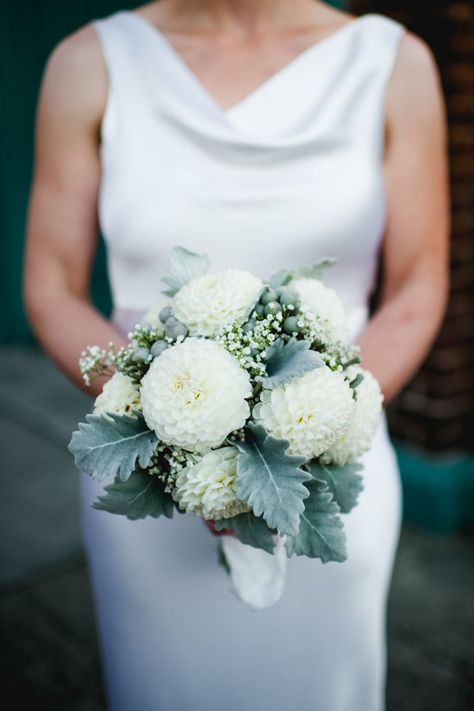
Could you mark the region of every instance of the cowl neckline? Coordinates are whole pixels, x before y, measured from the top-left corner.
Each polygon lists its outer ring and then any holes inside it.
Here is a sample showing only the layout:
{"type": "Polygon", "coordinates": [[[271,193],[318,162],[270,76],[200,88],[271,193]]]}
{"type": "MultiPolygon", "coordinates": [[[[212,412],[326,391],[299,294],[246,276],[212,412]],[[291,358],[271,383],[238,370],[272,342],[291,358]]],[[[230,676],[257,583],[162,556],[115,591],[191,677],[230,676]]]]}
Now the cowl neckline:
{"type": "Polygon", "coordinates": [[[216,110],[227,116],[231,116],[243,106],[250,102],[262,92],[286,77],[294,71],[298,71],[300,65],[311,59],[321,51],[332,47],[333,43],[344,38],[346,33],[355,29],[375,13],[368,13],[355,18],[324,37],[308,46],[252,89],[245,95],[228,107],[224,107],[207,88],[199,77],[191,68],[163,31],[156,25],[139,13],[131,11],[123,11],[123,15],[130,16],[135,21],[158,42],[173,60],[177,71],[203,95],[206,101],[214,106],[216,110]]]}
{"type": "MultiPolygon", "coordinates": [[[[277,148],[294,150],[312,143],[324,131],[327,137],[327,123],[332,113],[325,108],[337,99],[337,95],[348,80],[351,66],[359,50],[359,31],[377,16],[375,12],[361,15],[305,49],[228,109],[222,107],[190,68],[162,31],[147,19],[133,11],[121,11],[122,18],[133,27],[136,34],[136,52],[141,55],[148,70],[145,77],[150,95],[154,96],[156,110],[191,138],[195,134],[212,142],[233,145],[242,150],[249,149],[273,150],[277,148]]],[[[337,137],[337,130],[332,132],[337,137]]]]}

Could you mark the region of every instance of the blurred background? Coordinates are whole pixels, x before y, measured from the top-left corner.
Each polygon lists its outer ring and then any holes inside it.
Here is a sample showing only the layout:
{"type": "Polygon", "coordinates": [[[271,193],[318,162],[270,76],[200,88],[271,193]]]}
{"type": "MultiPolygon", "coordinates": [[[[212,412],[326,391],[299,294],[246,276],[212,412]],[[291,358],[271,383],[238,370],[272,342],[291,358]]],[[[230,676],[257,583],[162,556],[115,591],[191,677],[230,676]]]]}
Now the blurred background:
{"type": "MultiPolygon", "coordinates": [[[[3,641],[2,694],[6,708],[26,709],[39,704],[53,711],[67,707],[71,711],[101,711],[104,705],[91,593],[79,531],[76,473],[66,447],[72,430],[90,406],[89,400],[65,380],[38,350],[24,317],[21,298],[21,270],[26,208],[32,169],[34,113],[40,79],[47,56],[60,39],[89,20],[138,4],[121,0],[75,0],[74,4],[51,0],[0,0],[0,91],[2,98],[0,141],[0,296],[3,306],[0,319],[0,415],[1,467],[0,604],[3,641]]],[[[357,0],[331,3],[354,13],[379,12],[397,19],[429,43],[438,61],[448,108],[453,220],[452,249],[452,292],[445,323],[424,366],[389,409],[389,420],[403,479],[405,524],[390,596],[388,711],[462,711],[474,708],[474,607],[471,600],[474,587],[474,247],[474,5],[472,0],[357,0]]],[[[100,309],[108,314],[110,302],[102,243],[94,270],[93,299],[100,309]]]]}

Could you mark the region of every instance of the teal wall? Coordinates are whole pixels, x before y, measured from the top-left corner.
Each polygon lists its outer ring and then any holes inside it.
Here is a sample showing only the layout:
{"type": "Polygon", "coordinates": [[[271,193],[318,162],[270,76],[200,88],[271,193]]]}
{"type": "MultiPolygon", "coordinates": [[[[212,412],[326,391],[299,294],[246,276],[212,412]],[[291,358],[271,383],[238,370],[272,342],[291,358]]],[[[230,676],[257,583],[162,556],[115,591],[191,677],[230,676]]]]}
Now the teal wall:
{"type": "MultiPolygon", "coordinates": [[[[2,98],[2,110],[0,114],[0,232],[1,238],[0,271],[0,343],[25,343],[34,341],[23,313],[21,293],[21,275],[26,211],[32,171],[34,118],[38,91],[43,69],[48,56],[59,40],[93,18],[103,16],[122,8],[131,7],[138,3],[119,0],[76,0],[72,3],[56,0],[24,0],[18,3],[10,1],[0,3],[0,94],[2,98]]],[[[109,292],[105,273],[103,244],[101,243],[94,271],[93,286],[94,301],[106,313],[110,306],[109,292]]]]}

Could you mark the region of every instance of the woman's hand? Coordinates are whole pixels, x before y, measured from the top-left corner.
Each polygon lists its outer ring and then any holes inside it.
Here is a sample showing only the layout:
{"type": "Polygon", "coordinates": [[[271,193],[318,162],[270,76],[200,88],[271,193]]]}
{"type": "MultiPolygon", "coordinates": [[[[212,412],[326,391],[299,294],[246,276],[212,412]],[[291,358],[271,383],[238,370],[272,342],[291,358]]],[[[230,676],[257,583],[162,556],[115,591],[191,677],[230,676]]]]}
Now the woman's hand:
{"type": "Polygon", "coordinates": [[[388,142],[384,170],[387,193],[388,224],[383,247],[383,277],[381,306],[359,339],[362,356],[362,365],[373,373],[380,383],[387,404],[414,374],[426,356],[441,323],[447,300],[449,275],[448,252],[448,239],[450,232],[450,215],[447,152],[447,132],[444,101],[436,63],[429,47],[416,35],[408,33],[403,39],[387,95],[388,142]]]}
{"type": "MultiPolygon", "coordinates": [[[[125,339],[92,306],[89,299],[90,272],[97,241],[97,203],[100,178],[99,131],[107,94],[107,77],[97,38],[92,27],[86,27],[63,41],[53,53],[48,63],[42,85],[37,115],[35,168],[29,212],[25,261],[24,297],[27,314],[40,343],[63,371],[78,384],[84,386],[77,361],[85,345],[93,343],[106,347],[112,341],[117,348],[125,344],[125,339]]],[[[101,391],[105,378],[93,382],[90,392],[93,396],[101,391]]]]}

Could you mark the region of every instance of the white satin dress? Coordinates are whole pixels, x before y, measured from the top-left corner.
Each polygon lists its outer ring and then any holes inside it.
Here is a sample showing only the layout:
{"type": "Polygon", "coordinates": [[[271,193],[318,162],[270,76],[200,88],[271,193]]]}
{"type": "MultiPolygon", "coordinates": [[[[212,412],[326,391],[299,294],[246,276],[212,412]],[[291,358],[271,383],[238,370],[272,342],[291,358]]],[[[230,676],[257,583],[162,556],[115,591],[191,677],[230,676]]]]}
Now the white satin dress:
{"type": "MultiPolygon", "coordinates": [[[[94,23],[108,69],[109,95],[102,127],[102,179],[100,193],[100,223],[107,242],[109,271],[118,326],[126,332],[146,309],[162,299],[160,278],[173,245],[210,255],[213,268],[232,267],[249,269],[265,278],[283,267],[309,264],[327,255],[338,259],[326,282],[336,288],[349,309],[354,338],[367,322],[367,300],[373,285],[376,259],[386,225],[386,196],[382,173],[385,92],[405,27],[381,14],[365,14],[309,48],[231,108],[223,111],[160,31],[133,12],[120,12],[94,23]]],[[[288,561],[286,589],[278,603],[260,611],[251,610],[230,591],[227,576],[217,563],[216,540],[198,518],[188,514],[134,522],[90,508],[101,487],[85,474],[81,476],[83,533],[91,568],[109,707],[114,711],[379,711],[384,708],[386,598],[400,527],[400,490],[398,470],[383,418],[371,451],[364,457],[364,488],[359,505],[344,519],[348,540],[348,562],[322,565],[319,560],[292,558],[288,561]]]]}

